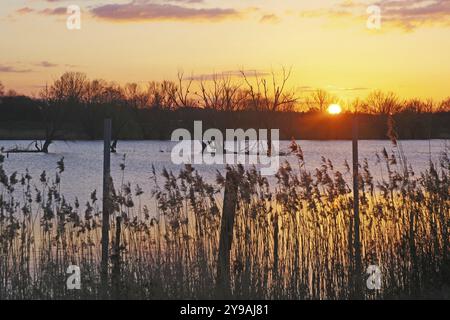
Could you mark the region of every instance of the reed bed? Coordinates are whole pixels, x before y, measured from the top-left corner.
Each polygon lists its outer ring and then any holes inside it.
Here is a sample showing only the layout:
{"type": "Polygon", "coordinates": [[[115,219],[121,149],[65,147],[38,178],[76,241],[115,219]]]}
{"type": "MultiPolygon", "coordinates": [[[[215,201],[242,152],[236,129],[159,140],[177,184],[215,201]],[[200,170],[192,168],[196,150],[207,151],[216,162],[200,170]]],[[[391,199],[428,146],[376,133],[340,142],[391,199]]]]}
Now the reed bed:
{"type": "MultiPolygon", "coordinates": [[[[449,220],[450,163],[448,150],[443,150],[439,163],[431,163],[425,172],[415,174],[397,144],[390,153],[384,149],[377,157],[377,167],[370,168],[367,159],[360,164],[361,242],[362,274],[355,274],[354,250],[353,199],[348,182],[351,172],[338,172],[330,160],[323,158],[320,168],[307,170],[301,148],[294,141],[290,148],[298,161],[280,166],[274,186],[254,168],[246,170],[241,166],[227,168],[238,185],[238,197],[231,252],[231,299],[354,299],[355,279],[363,286],[362,299],[450,298],[449,220]],[[366,268],[371,265],[380,266],[382,286],[380,290],[368,290],[366,268]],[[382,170],[384,175],[381,181],[374,181],[370,170],[382,170]]],[[[121,165],[123,176],[112,193],[113,213],[111,217],[111,280],[106,297],[118,299],[210,299],[215,297],[223,191],[226,181],[218,171],[216,183],[207,183],[194,168],[188,165],[177,173],[165,170],[161,173],[152,172],[154,189],[151,195],[144,194],[141,188],[125,182],[126,162],[121,165]],[[143,205],[143,197],[153,197],[154,209],[143,205]],[[121,224],[119,242],[117,228],[118,220],[121,224]]],[[[100,270],[101,248],[101,207],[95,191],[83,208],[77,200],[72,204],[67,202],[61,190],[61,181],[65,170],[63,158],[57,164],[57,172],[50,176],[45,171],[35,180],[28,172],[7,174],[2,165],[4,158],[0,156],[0,299],[98,299],[102,297],[100,270]],[[81,290],[68,290],[66,269],[69,265],[78,265],[81,271],[81,290]]]]}

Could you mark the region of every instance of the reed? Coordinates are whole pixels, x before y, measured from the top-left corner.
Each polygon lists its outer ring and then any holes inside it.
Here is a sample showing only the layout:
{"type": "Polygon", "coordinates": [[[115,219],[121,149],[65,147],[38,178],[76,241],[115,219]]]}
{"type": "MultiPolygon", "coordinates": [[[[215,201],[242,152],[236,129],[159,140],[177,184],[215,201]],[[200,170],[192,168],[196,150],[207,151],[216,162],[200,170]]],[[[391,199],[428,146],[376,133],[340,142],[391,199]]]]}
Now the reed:
{"type": "MultiPolygon", "coordinates": [[[[226,168],[235,176],[238,186],[237,203],[231,251],[231,294],[233,298],[266,299],[347,299],[352,297],[353,285],[352,279],[353,259],[351,252],[353,199],[349,185],[350,172],[337,172],[331,160],[323,158],[319,168],[307,171],[302,149],[294,141],[290,149],[297,157],[296,163],[285,163],[280,167],[273,186],[254,168],[247,170],[240,166],[226,168]]],[[[112,298],[129,299],[211,299],[216,283],[223,191],[226,181],[218,171],[216,183],[207,183],[194,168],[188,165],[178,173],[164,170],[158,175],[153,167],[153,193],[145,195],[141,188],[125,182],[126,167],[124,162],[122,180],[112,195],[113,207],[110,223],[111,255],[110,273],[114,274],[108,295],[112,298]],[[155,208],[143,205],[142,197],[152,197],[155,208]]],[[[450,162],[448,149],[443,151],[439,163],[430,163],[427,171],[416,174],[408,164],[398,143],[391,152],[384,150],[376,156],[378,168],[370,168],[367,159],[360,164],[360,234],[363,272],[368,265],[378,265],[382,272],[382,289],[375,291],[364,289],[364,299],[409,298],[450,298],[449,221],[450,162]],[[371,173],[375,169],[385,173],[381,181],[375,181],[371,173]]],[[[68,204],[61,190],[61,181],[65,168],[63,159],[57,163],[58,169],[51,177],[44,171],[36,181],[28,172],[7,174],[2,165],[4,158],[0,156],[0,299],[101,299],[101,209],[95,191],[82,209],[78,201],[68,204]],[[78,265],[81,270],[81,290],[68,290],[66,286],[68,265],[78,265]]]]}

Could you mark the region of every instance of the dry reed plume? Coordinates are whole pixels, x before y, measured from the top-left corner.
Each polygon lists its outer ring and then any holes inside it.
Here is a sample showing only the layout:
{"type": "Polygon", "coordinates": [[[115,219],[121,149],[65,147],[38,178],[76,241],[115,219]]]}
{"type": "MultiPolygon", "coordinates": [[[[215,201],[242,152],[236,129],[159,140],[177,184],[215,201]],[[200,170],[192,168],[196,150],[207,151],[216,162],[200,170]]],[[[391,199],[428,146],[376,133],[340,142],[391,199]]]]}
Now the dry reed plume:
{"type": "MultiPolygon", "coordinates": [[[[332,162],[324,157],[321,166],[313,171],[306,170],[302,149],[294,142],[290,148],[299,161],[295,164],[283,163],[276,176],[277,182],[273,187],[256,169],[245,170],[241,167],[227,168],[238,182],[238,201],[231,254],[231,289],[233,298],[268,299],[344,299],[352,297],[354,268],[352,253],[352,195],[346,180],[347,173],[335,170],[332,162]]],[[[140,205],[145,195],[140,187],[121,181],[121,186],[113,194],[114,214],[111,218],[111,261],[120,261],[120,270],[115,270],[109,294],[112,298],[133,299],[214,298],[222,203],[221,199],[225,178],[218,172],[216,185],[205,182],[194,168],[187,166],[177,174],[164,170],[161,178],[153,171],[155,209],[140,205]],[[116,218],[122,218],[121,241],[116,243],[116,218]]],[[[0,156],[0,299],[100,299],[101,213],[95,191],[83,210],[78,202],[69,205],[60,189],[60,181],[65,169],[63,158],[58,163],[58,171],[52,178],[44,171],[37,181],[27,173],[7,175],[3,168],[4,157],[0,156]],[[82,280],[81,290],[66,290],[66,270],[69,265],[80,265],[82,280]]],[[[367,160],[360,163],[361,245],[364,270],[369,265],[379,265],[382,271],[382,289],[378,291],[364,290],[365,299],[450,297],[449,222],[450,163],[448,150],[442,153],[439,164],[431,163],[426,171],[416,175],[408,164],[397,144],[391,153],[384,150],[377,156],[379,169],[386,173],[381,181],[375,182],[367,160]]]]}

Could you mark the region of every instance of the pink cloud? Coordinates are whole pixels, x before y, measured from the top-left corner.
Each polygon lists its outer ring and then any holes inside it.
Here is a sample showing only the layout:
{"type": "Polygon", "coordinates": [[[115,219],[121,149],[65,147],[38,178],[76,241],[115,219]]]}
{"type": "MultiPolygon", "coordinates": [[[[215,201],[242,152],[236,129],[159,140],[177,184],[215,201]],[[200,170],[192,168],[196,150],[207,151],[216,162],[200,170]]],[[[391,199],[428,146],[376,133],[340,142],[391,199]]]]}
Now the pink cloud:
{"type": "Polygon", "coordinates": [[[360,0],[356,1],[352,1],[346,0],[337,5],[332,8],[322,8],[315,10],[301,12],[301,16],[305,18],[325,17],[334,18],[352,18],[364,19],[368,17],[366,10],[370,5],[375,5],[379,6],[381,10],[382,22],[394,27],[400,28],[407,31],[411,31],[421,26],[430,25],[450,26],[450,0],[383,0],[376,2],[360,0]]]}
{"type": "MultiPolygon", "coordinates": [[[[237,10],[226,8],[206,8],[190,7],[183,5],[167,3],[163,4],[152,1],[144,0],[135,0],[125,4],[108,4],[95,7],[91,11],[92,15],[98,18],[118,22],[175,20],[186,21],[218,21],[233,18],[238,18],[241,14],[237,10]]],[[[178,0],[179,3],[201,3],[201,1],[195,0],[178,0]]]]}

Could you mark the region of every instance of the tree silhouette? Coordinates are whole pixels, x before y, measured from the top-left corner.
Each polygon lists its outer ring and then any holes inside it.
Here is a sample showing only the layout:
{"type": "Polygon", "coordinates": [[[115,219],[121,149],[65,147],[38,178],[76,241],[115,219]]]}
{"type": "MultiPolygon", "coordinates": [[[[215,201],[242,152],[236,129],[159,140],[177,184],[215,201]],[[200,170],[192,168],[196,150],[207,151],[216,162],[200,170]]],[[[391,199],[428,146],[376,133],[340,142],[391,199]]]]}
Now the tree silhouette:
{"type": "Polygon", "coordinates": [[[317,89],[312,92],[310,96],[306,97],[305,102],[307,106],[309,111],[313,111],[324,112],[326,111],[330,104],[337,103],[338,103],[338,99],[337,97],[322,89],[317,89]]]}
{"type": "Polygon", "coordinates": [[[367,109],[362,111],[373,114],[391,115],[396,113],[401,110],[401,104],[398,97],[395,93],[391,92],[384,93],[384,92],[378,90],[369,94],[366,100],[367,100],[365,105],[367,109]]]}
{"type": "Polygon", "coordinates": [[[266,117],[263,116],[266,129],[268,130],[267,151],[268,156],[272,156],[272,149],[273,145],[272,141],[271,132],[272,127],[270,119],[272,118],[271,113],[282,111],[291,111],[297,101],[297,98],[294,91],[287,91],[286,86],[292,72],[292,68],[287,69],[283,66],[281,74],[281,80],[278,80],[274,71],[271,72],[271,80],[267,82],[267,79],[259,77],[256,71],[254,73],[255,80],[253,84],[244,70],[241,70],[241,74],[247,86],[249,97],[250,107],[256,111],[262,111],[266,112],[266,117]]]}

